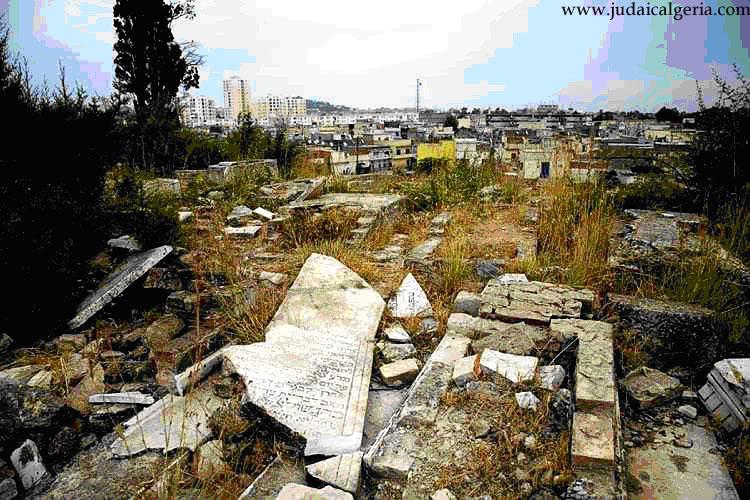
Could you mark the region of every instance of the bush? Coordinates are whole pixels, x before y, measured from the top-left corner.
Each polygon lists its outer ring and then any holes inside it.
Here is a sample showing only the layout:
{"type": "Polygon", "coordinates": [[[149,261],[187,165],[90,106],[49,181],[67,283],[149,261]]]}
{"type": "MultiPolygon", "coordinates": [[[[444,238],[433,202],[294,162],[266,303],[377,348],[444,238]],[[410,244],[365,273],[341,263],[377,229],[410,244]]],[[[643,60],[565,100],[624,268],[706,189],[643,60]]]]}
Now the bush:
{"type": "Polygon", "coordinates": [[[646,174],[639,178],[631,184],[620,187],[617,191],[617,204],[623,208],[642,209],[683,210],[689,210],[692,204],[691,195],[686,188],[665,174],[646,174]]]}
{"type": "Polygon", "coordinates": [[[0,328],[14,336],[19,344],[24,344],[51,334],[73,315],[76,306],[86,292],[83,281],[87,271],[85,262],[101,248],[106,237],[106,221],[101,210],[101,196],[106,168],[114,162],[120,152],[119,107],[116,102],[89,99],[81,89],[72,92],[66,86],[64,75],[58,88],[52,91],[35,89],[29,85],[25,68],[10,57],[7,30],[0,24],[0,105],[4,118],[13,125],[5,129],[0,164],[0,266],[8,292],[0,316],[0,328]],[[33,294],[16,293],[25,290],[34,290],[33,294]]]}

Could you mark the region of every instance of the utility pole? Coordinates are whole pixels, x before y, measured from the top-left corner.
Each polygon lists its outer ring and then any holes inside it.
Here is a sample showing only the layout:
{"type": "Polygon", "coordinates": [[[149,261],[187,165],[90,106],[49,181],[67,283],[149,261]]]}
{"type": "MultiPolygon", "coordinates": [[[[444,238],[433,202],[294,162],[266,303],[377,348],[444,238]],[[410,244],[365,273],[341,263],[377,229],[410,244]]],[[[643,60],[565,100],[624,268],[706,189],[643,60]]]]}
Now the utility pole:
{"type": "Polygon", "coordinates": [[[419,122],[420,102],[420,88],[422,84],[421,80],[418,77],[416,80],[416,104],[417,122],[419,122]]]}

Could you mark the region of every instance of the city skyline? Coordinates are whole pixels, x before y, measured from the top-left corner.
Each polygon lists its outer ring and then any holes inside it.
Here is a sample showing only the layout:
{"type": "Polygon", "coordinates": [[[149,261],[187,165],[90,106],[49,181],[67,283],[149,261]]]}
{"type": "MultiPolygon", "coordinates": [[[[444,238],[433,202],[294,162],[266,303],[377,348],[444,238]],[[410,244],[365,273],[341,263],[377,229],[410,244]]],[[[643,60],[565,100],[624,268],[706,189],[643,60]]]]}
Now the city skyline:
{"type": "MultiPolygon", "coordinates": [[[[421,98],[423,108],[474,107],[519,107],[551,104],[591,111],[600,109],[653,111],[664,105],[692,111],[696,106],[696,80],[701,81],[710,102],[713,90],[708,86],[713,68],[725,77],[731,76],[731,64],[736,63],[744,73],[750,69],[750,17],[691,16],[678,21],[666,16],[615,17],[565,16],[561,11],[562,2],[555,0],[516,0],[499,3],[479,1],[434,3],[385,1],[361,16],[362,5],[331,1],[323,8],[308,3],[261,1],[232,8],[212,0],[196,1],[196,20],[175,23],[174,28],[177,40],[195,40],[206,61],[200,70],[201,86],[192,92],[223,102],[223,81],[234,74],[252,82],[252,95],[300,96],[363,109],[382,107],[405,108],[415,106],[415,78],[422,79],[421,98]]],[[[35,81],[56,82],[58,61],[64,65],[68,76],[95,94],[109,94],[112,80],[112,0],[0,0],[0,8],[8,14],[13,48],[26,58],[35,81]]],[[[580,2],[580,5],[610,5],[600,0],[580,2]]]]}

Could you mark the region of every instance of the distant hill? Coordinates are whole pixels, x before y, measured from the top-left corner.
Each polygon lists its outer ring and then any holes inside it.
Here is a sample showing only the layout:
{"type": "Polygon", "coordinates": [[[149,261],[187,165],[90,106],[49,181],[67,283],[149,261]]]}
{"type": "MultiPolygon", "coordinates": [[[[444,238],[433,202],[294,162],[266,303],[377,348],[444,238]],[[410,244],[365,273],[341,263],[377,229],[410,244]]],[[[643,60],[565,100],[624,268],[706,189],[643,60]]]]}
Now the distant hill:
{"type": "Polygon", "coordinates": [[[336,105],[325,101],[321,101],[308,99],[306,101],[307,111],[316,111],[324,113],[337,112],[351,111],[353,108],[341,105],[336,105]]]}

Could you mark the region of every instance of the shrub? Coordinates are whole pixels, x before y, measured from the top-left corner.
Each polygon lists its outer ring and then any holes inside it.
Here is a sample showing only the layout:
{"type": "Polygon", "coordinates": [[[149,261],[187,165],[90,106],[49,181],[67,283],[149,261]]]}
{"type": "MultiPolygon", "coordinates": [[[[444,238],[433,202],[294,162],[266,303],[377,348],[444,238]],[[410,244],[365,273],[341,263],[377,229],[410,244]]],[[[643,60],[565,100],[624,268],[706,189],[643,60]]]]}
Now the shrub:
{"type": "Polygon", "coordinates": [[[617,204],[623,208],[644,209],[684,210],[691,206],[691,196],[687,189],[665,174],[646,174],[639,178],[633,183],[620,187],[617,192],[617,204]]]}
{"type": "Polygon", "coordinates": [[[306,211],[300,214],[295,214],[283,223],[281,232],[284,245],[290,248],[298,248],[306,245],[324,241],[344,240],[349,238],[352,230],[356,228],[359,216],[357,212],[341,208],[333,208],[321,213],[306,211]]]}

